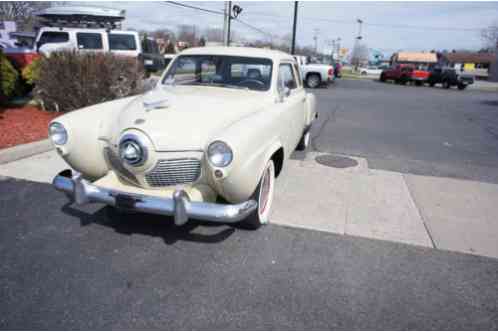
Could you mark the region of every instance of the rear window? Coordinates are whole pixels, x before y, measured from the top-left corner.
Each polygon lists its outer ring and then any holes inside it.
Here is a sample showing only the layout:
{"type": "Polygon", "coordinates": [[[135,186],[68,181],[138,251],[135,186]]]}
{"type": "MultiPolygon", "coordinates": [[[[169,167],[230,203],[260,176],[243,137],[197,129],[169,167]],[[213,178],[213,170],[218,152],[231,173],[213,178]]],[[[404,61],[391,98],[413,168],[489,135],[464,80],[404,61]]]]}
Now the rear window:
{"type": "Polygon", "coordinates": [[[99,50],[103,48],[102,38],[101,34],[97,33],[77,33],[76,36],[77,36],[77,40],[78,48],[81,49],[88,49],[99,50]]]}
{"type": "Polygon", "coordinates": [[[137,47],[135,39],[135,35],[119,34],[109,34],[109,46],[110,50],[125,50],[123,51],[135,50],[138,48],[137,47]]]}

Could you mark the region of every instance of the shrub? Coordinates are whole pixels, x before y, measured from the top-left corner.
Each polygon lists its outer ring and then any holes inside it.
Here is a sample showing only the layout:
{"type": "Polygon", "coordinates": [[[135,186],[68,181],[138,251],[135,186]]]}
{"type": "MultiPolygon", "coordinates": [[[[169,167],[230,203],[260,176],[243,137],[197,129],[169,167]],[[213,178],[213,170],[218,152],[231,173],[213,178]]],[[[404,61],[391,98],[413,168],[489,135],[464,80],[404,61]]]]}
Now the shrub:
{"type": "Polygon", "coordinates": [[[32,85],[33,85],[35,81],[39,79],[41,63],[41,58],[36,58],[38,59],[33,60],[30,64],[25,67],[24,68],[21,73],[23,78],[27,84],[32,85]]]}
{"type": "Polygon", "coordinates": [[[17,71],[6,56],[0,51],[0,99],[8,99],[14,95],[18,86],[19,73],[17,71]]]}
{"type": "Polygon", "coordinates": [[[39,76],[34,80],[35,86],[35,95],[40,99],[47,110],[70,111],[91,105],[135,94],[142,92],[143,68],[136,59],[114,55],[109,53],[85,53],[74,51],[53,52],[49,57],[42,58],[39,65],[39,76]]]}

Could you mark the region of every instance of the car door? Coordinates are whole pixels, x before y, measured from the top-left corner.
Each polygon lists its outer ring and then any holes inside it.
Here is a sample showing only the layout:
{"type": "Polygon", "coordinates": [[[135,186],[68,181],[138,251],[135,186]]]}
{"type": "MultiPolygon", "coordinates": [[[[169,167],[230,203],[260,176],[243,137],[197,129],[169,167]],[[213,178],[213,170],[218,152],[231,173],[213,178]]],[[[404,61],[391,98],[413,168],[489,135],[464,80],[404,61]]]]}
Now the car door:
{"type": "Polygon", "coordinates": [[[282,114],[286,125],[283,127],[286,133],[286,150],[292,152],[297,145],[303,133],[305,120],[305,111],[306,93],[303,86],[302,81],[299,77],[299,72],[294,64],[290,62],[284,62],[279,65],[278,82],[279,93],[281,96],[282,110],[282,114]]]}

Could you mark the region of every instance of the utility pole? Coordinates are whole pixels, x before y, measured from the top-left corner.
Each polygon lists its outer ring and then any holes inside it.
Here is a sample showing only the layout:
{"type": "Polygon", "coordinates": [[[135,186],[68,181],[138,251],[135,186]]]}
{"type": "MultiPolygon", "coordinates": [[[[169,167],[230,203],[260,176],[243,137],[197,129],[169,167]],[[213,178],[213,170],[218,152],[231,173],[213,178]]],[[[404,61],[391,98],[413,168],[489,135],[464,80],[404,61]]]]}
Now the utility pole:
{"type": "Polygon", "coordinates": [[[226,46],[230,46],[230,39],[231,21],[232,17],[231,15],[232,5],[232,1],[228,1],[228,15],[227,32],[227,41],[226,46]]]}
{"type": "Polygon", "coordinates": [[[224,13],[225,13],[224,17],[223,36],[223,42],[225,46],[228,46],[229,42],[228,41],[229,37],[227,36],[229,35],[228,28],[228,22],[230,14],[231,9],[230,7],[231,5],[229,1],[226,1],[225,4],[225,8],[224,13]]]}
{"type": "Polygon", "coordinates": [[[297,23],[298,5],[298,1],[295,1],[294,4],[294,11],[293,30],[292,41],[291,50],[291,54],[295,54],[296,33],[297,23]]]}
{"type": "Polygon", "coordinates": [[[362,26],[363,22],[362,20],[358,18],[357,21],[357,22],[359,25],[358,35],[355,39],[355,41],[353,51],[353,56],[357,59],[353,59],[353,60],[358,63],[353,64],[354,66],[354,70],[356,71],[358,67],[359,63],[359,45],[360,41],[362,38],[361,34],[362,32],[362,26]]]}

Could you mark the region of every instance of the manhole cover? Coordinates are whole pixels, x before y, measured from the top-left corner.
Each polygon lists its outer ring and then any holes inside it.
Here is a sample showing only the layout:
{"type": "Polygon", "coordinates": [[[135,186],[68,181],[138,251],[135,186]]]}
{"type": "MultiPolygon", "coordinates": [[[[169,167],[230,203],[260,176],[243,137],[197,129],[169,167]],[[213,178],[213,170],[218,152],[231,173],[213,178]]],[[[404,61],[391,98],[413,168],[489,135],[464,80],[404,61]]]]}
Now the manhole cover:
{"type": "Polygon", "coordinates": [[[315,158],[316,162],[317,162],[322,165],[330,167],[339,168],[345,168],[354,167],[358,165],[357,161],[351,158],[331,155],[320,155],[315,158]]]}

